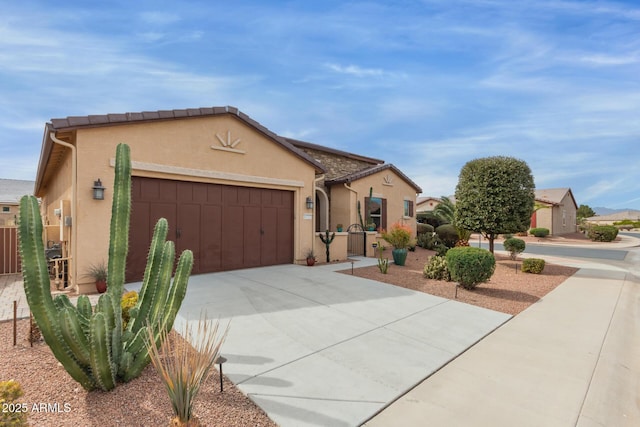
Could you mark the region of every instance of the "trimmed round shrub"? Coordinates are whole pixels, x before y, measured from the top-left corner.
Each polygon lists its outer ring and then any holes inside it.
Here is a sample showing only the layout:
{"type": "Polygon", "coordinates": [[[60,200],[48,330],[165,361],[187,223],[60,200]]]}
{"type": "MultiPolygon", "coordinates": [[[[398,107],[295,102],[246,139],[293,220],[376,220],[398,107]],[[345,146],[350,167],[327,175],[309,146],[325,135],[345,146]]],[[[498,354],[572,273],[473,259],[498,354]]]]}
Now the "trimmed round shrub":
{"type": "Polygon", "coordinates": [[[424,223],[418,223],[417,226],[417,235],[419,236],[426,233],[433,233],[435,229],[432,225],[424,223]]]}
{"type": "Polygon", "coordinates": [[[522,271],[528,273],[538,274],[542,272],[545,266],[545,260],[541,259],[533,258],[528,258],[523,260],[522,271]]]}
{"type": "Polygon", "coordinates": [[[525,249],[526,245],[524,240],[513,237],[507,239],[502,243],[506,251],[510,252],[510,256],[512,260],[515,260],[518,254],[522,253],[525,249]]]}
{"type": "Polygon", "coordinates": [[[425,277],[430,279],[439,280],[450,281],[451,277],[449,271],[447,267],[447,262],[445,256],[433,256],[428,258],[428,261],[425,265],[423,272],[425,277]]]}
{"type": "Polygon", "coordinates": [[[444,245],[445,245],[449,248],[453,248],[458,240],[458,233],[456,228],[451,224],[443,224],[436,228],[435,231],[438,236],[444,245]]]}
{"type": "Polygon", "coordinates": [[[589,227],[588,236],[592,241],[605,242],[610,242],[614,240],[617,236],[619,230],[616,226],[610,225],[602,225],[600,226],[594,226],[590,228],[589,227]]]}
{"type": "Polygon", "coordinates": [[[549,233],[549,229],[545,228],[533,228],[531,229],[530,230],[530,234],[536,237],[542,238],[546,237],[549,233]]]}
{"type": "Polygon", "coordinates": [[[467,289],[473,289],[479,283],[485,282],[490,279],[494,272],[495,268],[495,258],[493,254],[487,250],[475,247],[457,247],[449,250],[446,255],[447,266],[449,270],[452,280],[457,282],[467,289]]]}

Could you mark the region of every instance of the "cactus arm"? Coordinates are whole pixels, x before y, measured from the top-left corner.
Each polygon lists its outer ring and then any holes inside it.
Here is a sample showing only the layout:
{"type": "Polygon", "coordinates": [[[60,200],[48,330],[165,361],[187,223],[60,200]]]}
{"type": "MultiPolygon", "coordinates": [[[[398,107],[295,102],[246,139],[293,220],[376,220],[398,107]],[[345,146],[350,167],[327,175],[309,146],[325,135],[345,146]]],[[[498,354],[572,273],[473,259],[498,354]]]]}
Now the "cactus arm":
{"type": "Polygon", "coordinates": [[[159,280],[156,286],[157,288],[153,296],[149,313],[148,319],[140,319],[144,322],[147,321],[151,324],[157,323],[159,318],[166,309],[166,304],[171,287],[171,279],[175,256],[175,244],[171,241],[166,241],[164,247],[160,271],[159,280]]]}
{"type": "Polygon", "coordinates": [[[157,283],[162,262],[162,255],[164,243],[168,232],[168,222],[162,217],[155,225],[154,232],[149,252],[141,289],[139,293],[139,300],[137,305],[138,311],[137,315],[131,319],[126,328],[135,333],[144,326],[144,322],[148,315],[151,309],[151,303],[157,290],[157,283]]]}
{"type": "Polygon", "coordinates": [[[115,387],[115,379],[112,367],[112,363],[110,355],[110,343],[108,327],[108,321],[104,313],[99,312],[92,315],[90,327],[90,343],[91,365],[91,370],[98,386],[104,391],[109,391],[115,387]]]}
{"type": "Polygon", "coordinates": [[[77,312],[70,309],[65,309],[60,312],[60,321],[62,336],[69,347],[80,364],[86,367],[90,366],[90,362],[89,343],[80,323],[77,312]]]}
{"type": "Polygon", "coordinates": [[[171,290],[171,292],[167,301],[167,308],[165,316],[165,330],[169,331],[173,326],[178,311],[186,294],[188,282],[193,265],[193,253],[189,250],[184,250],[179,259],[171,290]]]}
{"type": "Polygon", "coordinates": [[[319,235],[321,240],[325,245],[326,249],[326,262],[329,263],[330,261],[330,251],[329,247],[330,245],[333,241],[335,237],[335,232],[330,235],[330,231],[326,229],[324,237],[322,234],[319,235]]]}
{"type": "Polygon", "coordinates": [[[91,317],[93,311],[92,308],[91,303],[87,295],[80,295],[77,300],[77,307],[78,313],[85,317],[87,319],[91,317]]]}
{"type": "MultiPolygon", "coordinates": [[[[131,162],[129,145],[123,144],[118,144],[116,151],[115,173],[113,194],[112,213],[110,228],[110,237],[108,271],[108,291],[114,298],[114,303],[119,307],[120,298],[122,294],[125,278],[125,271],[128,248],[129,225],[131,204],[131,162]]],[[[114,312],[119,311],[114,306],[114,312]]]]}

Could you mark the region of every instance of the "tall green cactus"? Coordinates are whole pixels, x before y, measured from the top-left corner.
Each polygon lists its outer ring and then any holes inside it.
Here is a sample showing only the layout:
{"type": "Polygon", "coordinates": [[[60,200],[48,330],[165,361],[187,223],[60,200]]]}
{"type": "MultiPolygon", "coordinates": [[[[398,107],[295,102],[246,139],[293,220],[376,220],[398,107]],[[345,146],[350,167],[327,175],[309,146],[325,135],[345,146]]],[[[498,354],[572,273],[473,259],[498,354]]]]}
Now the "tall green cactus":
{"type": "Polygon", "coordinates": [[[68,373],[87,390],[99,388],[106,391],[114,388],[119,381],[127,382],[139,375],[150,360],[144,341],[146,323],[153,326],[157,344],[162,338],[162,331],[171,329],[185,294],[193,263],[193,253],[186,249],[180,256],[173,281],[171,277],[174,263],[175,249],[173,242],[166,240],[169,223],[162,217],[155,226],[138,304],[129,311],[131,319],[123,332],[120,301],[124,287],[131,202],[131,163],[129,146],[120,143],[117,148],[110,237],[107,292],[101,296],[95,308],[91,307],[88,297],[80,296],[75,307],[64,294],[52,299],[42,236],[43,228],[37,198],[25,195],[20,202],[19,234],[25,292],[29,306],[47,344],[68,373]]]}
{"type": "Polygon", "coordinates": [[[324,237],[321,233],[320,238],[325,245],[326,249],[326,262],[329,263],[330,261],[330,250],[329,248],[335,237],[335,232],[330,235],[330,231],[326,229],[324,237]]]}

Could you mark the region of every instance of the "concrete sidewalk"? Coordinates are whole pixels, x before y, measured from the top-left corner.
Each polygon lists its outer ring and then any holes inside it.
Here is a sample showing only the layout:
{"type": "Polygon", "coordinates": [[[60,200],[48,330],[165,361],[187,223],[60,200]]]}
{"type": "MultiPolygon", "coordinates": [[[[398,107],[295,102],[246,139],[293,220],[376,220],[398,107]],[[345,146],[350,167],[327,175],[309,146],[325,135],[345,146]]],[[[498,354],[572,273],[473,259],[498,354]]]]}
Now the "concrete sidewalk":
{"type": "Polygon", "coordinates": [[[546,296],[477,344],[367,422],[366,427],[393,426],[603,426],[640,426],[640,407],[638,403],[640,374],[640,279],[621,268],[575,260],[570,262],[582,267],[578,272],[546,296]]]}

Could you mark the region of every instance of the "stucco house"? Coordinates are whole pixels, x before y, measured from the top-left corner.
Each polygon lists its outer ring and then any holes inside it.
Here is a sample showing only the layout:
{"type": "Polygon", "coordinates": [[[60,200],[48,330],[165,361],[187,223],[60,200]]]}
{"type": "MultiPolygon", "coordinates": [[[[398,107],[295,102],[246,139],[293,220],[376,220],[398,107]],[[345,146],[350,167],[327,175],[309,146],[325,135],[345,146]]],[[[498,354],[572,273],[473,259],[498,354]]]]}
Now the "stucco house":
{"type": "Polygon", "coordinates": [[[17,218],[19,211],[19,202],[21,197],[26,194],[33,194],[34,185],[34,181],[9,179],[0,179],[0,226],[15,226],[15,219],[17,218]]]}
{"type": "Polygon", "coordinates": [[[535,189],[535,201],[538,208],[533,214],[531,220],[531,228],[545,228],[549,229],[550,235],[559,235],[577,232],[576,214],[578,206],[570,188],[555,188],[551,189],[535,189]]]}
{"type": "MultiPolygon", "coordinates": [[[[127,281],[141,280],[153,227],[159,217],[168,218],[171,239],[175,241],[177,252],[187,249],[194,251],[194,274],[260,266],[303,262],[310,248],[320,252],[318,232],[327,229],[335,230],[338,223],[347,226],[358,222],[357,206],[360,201],[363,215],[376,217],[380,227],[402,220],[415,227],[413,201],[421,189],[394,166],[378,160],[279,136],[234,107],[207,108],[55,118],[46,124],[35,186],[35,195],[42,198],[42,215],[48,240],[58,241],[69,264],[69,283],[83,292],[93,291],[93,284],[86,274],[89,266],[107,259],[115,148],[118,143],[127,143],[132,149],[132,209],[127,266],[127,281]]],[[[341,232],[331,246],[332,258],[346,259],[348,251],[348,232],[341,232]]]]}
{"type": "Polygon", "coordinates": [[[418,197],[416,203],[416,213],[424,213],[433,211],[437,205],[441,202],[441,198],[437,197],[429,196],[424,197],[418,197]]]}
{"type": "Polygon", "coordinates": [[[636,221],[640,221],[640,210],[625,210],[624,211],[616,212],[611,214],[605,215],[598,215],[586,218],[585,220],[588,224],[601,225],[612,225],[616,222],[627,220],[636,221]]]}

